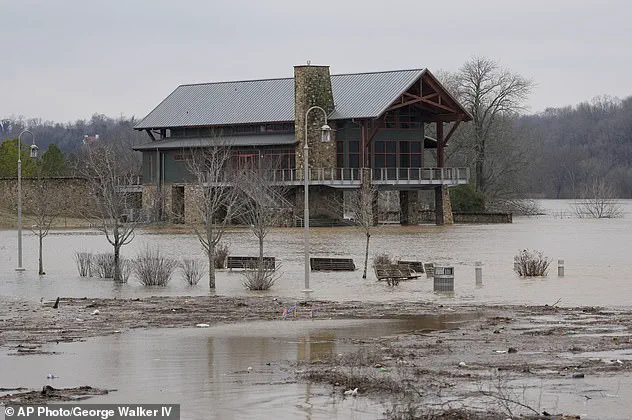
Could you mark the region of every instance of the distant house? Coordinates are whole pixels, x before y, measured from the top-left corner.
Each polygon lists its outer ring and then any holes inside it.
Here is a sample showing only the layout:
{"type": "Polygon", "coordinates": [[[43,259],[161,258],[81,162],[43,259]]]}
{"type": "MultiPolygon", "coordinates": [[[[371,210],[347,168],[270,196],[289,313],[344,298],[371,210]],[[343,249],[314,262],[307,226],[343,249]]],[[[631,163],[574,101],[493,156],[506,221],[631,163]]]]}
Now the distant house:
{"type": "Polygon", "coordinates": [[[468,168],[448,168],[444,166],[444,150],[448,140],[460,122],[469,121],[473,118],[427,69],[419,69],[331,75],[327,66],[303,65],[294,67],[294,78],[271,79],[180,85],[134,128],[146,132],[150,139],[149,143],[134,147],[143,154],[143,195],[154,195],[159,190],[163,206],[187,222],[195,220],[186,188],[190,180],[186,168],[186,154],[197,149],[217,145],[229,145],[236,160],[248,164],[270,157],[281,163],[284,181],[291,189],[296,205],[295,214],[302,214],[303,156],[306,111],[313,106],[322,107],[333,130],[331,142],[320,142],[320,128],[323,124],[325,115],[317,110],[308,114],[307,135],[309,148],[310,186],[310,207],[313,217],[343,218],[342,212],[332,215],[332,209],[324,205],[333,196],[341,197],[345,190],[359,188],[365,176],[381,190],[399,190],[402,223],[417,223],[417,190],[435,190],[437,224],[452,223],[446,187],[468,182],[468,168]],[[429,123],[435,126],[435,138],[425,136],[429,123]],[[453,122],[450,132],[444,134],[444,124],[453,122]]]}
{"type": "Polygon", "coordinates": [[[99,134],[94,134],[96,135],[84,135],[83,140],[83,145],[87,145],[97,143],[99,140],[99,134]]]}

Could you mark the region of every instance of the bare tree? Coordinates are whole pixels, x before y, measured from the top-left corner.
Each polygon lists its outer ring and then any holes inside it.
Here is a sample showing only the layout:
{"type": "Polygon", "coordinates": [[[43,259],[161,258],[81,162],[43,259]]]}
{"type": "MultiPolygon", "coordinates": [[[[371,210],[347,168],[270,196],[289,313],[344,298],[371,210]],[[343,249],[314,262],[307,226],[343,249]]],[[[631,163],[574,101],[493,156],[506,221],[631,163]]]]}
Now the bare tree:
{"type": "Polygon", "coordinates": [[[45,275],[43,264],[43,240],[48,234],[52,224],[61,211],[62,205],[62,198],[51,189],[45,187],[44,182],[41,176],[41,162],[38,163],[36,191],[34,192],[33,203],[33,214],[31,217],[33,223],[31,229],[38,238],[39,247],[38,272],[39,275],[45,275]]]}
{"type": "Polygon", "coordinates": [[[581,218],[618,218],[623,216],[623,212],[621,206],[616,199],[614,195],[614,191],[610,184],[603,179],[596,178],[591,182],[585,188],[581,198],[576,200],[573,205],[576,215],[581,218]]]}
{"type": "Polygon", "coordinates": [[[465,63],[458,71],[455,82],[458,98],[473,116],[473,120],[471,140],[474,153],[473,159],[474,163],[477,191],[486,192],[488,179],[484,168],[488,160],[486,154],[490,143],[501,137],[496,131],[502,126],[502,117],[513,116],[524,109],[524,104],[533,86],[533,82],[519,75],[502,68],[495,61],[481,57],[476,57],[465,63]]]}
{"type": "Polygon", "coordinates": [[[239,170],[239,180],[238,184],[243,195],[241,220],[248,225],[259,242],[259,264],[263,264],[265,238],[273,227],[278,225],[288,213],[292,206],[286,198],[288,187],[277,181],[275,176],[278,172],[280,165],[269,157],[262,156],[259,160],[259,164],[250,166],[239,170]]]}
{"type": "Polygon", "coordinates": [[[362,279],[366,279],[367,271],[369,248],[371,234],[374,226],[374,219],[373,209],[374,202],[377,198],[377,188],[371,184],[369,180],[363,180],[361,188],[351,192],[348,203],[348,209],[351,215],[353,223],[362,228],[364,232],[366,239],[364,266],[362,279]]]}
{"type": "Polygon", "coordinates": [[[127,216],[130,209],[138,207],[138,196],[129,188],[133,183],[133,179],[137,176],[132,166],[128,165],[126,160],[121,158],[112,147],[105,143],[96,143],[85,148],[83,156],[83,171],[89,183],[95,204],[95,211],[90,216],[98,220],[98,226],[114,249],[114,280],[118,282],[124,281],[121,271],[120,251],[122,246],[129,244],[135,238],[135,232],[138,222],[133,218],[127,216]]]}
{"type": "Polygon", "coordinates": [[[239,194],[237,189],[234,185],[234,179],[230,166],[231,149],[227,146],[218,145],[191,151],[187,161],[187,168],[194,179],[193,200],[198,211],[202,226],[193,226],[202,247],[208,258],[209,276],[209,285],[210,289],[215,289],[215,263],[216,247],[224,234],[226,226],[236,215],[239,194]]]}

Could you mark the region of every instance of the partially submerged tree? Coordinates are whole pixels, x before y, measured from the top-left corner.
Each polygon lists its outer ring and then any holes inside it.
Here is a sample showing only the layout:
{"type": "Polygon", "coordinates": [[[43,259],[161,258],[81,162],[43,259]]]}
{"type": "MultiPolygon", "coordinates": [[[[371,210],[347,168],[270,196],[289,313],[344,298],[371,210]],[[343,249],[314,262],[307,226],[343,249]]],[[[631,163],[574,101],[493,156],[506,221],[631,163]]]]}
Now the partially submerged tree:
{"type": "Polygon", "coordinates": [[[288,190],[287,186],[277,181],[275,176],[280,168],[279,162],[274,160],[274,156],[261,156],[256,164],[236,169],[240,179],[238,183],[242,196],[242,206],[240,219],[249,227],[259,243],[259,253],[256,265],[246,276],[245,287],[252,290],[266,290],[274,284],[275,276],[270,272],[270,268],[264,262],[264,245],[265,239],[272,227],[278,226],[285,216],[286,218],[292,206],[286,198],[288,190]]]}
{"type": "Polygon", "coordinates": [[[33,223],[31,229],[38,238],[39,250],[38,257],[38,275],[45,275],[43,264],[43,240],[48,234],[53,222],[61,212],[64,197],[60,197],[54,190],[46,187],[41,175],[42,169],[42,162],[38,162],[36,189],[33,193],[33,213],[31,217],[33,223]]]}
{"type": "MultiPolygon", "coordinates": [[[[506,129],[511,125],[512,117],[525,109],[524,104],[533,86],[533,82],[521,76],[499,67],[498,62],[482,57],[475,57],[464,64],[448,84],[456,90],[457,97],[472,115],[473,119],[471,126],[467,135],[461,137],[468,143],[466,149],[473,152],[472,160],[475,170],[476,190],[486,193],[491,178],[499,175],[486,170],[486,166],[493,162],[489,155],[492,145],[503,140],[507,140],[507,136],[513,134],[506,129]]],[[[509,152],[513,147],[513,142],[509,142],[509,152]]]]}
{"type": "Polygon", "coordinates": [[[138,196],[129,188],[136,176],[136,170],[110,146],[104,143],[96,143],[86,147],[82,156],[82,170],[88,181],[94,201],[94,210],[90,217],[98,220],[98,227],[105,235],[107,240],[113,247],[114,254],[113,265],[113,276],[115,281],[120,282],[125,280],[121,273],[121,262],[120,253],[121,247],[130,243],[134,238],[138,221],[128,216],[129,210],[137,207],[138,196]]]}
{"type": "Polygon", "coordinates": [[[193,201],[200,217],[201,227],[195,225],[194,229],[202,247],[208,258],[209,278],[209,285],[210,289],[215,289],[215,264],[216,248],[224,233],[227,225],[236,215],[238,199],[238,189],[233,185],[234,179],[231,173],[229,163],[231,155],[230,147],[220,145],[191,151],[188,157],[187,166],[189,172],[193,178],[193,201]]]}
{"type": "Polygon", "coordinates": [[[363,274],[362,278],[365,279],[367,275],[367,270],[369,249],[370,239],[377,215],[374,214],[374,203],[377,198],[378,191],[376,186],[372,185],[369,180],[364,180],[360,189],[351,192],[347,204],[353,223],[360,227],[364,232],[366,239],[365,253],[363,274]]]}
{"type": "Polygon", "coordinates": [[[574,210],[578,217],[583,218],[618,218],[623,216],[623,211],[621,206],[615,197],[613,187],[603,179],[596,178],[585,187],[581,197],[573,203],[574,210]]]}
{"type": "Polygon", "coordinates": [[[275,174],[279,166],[276,162],[261,157],[259,164],[238,169],[239,179],[238,185],[243,197],[240,219],[249,226],[259,243],[259,263],[263,265],[264,249],[264,241],[273,226],[277,226],[287,215],[292,206],[286,198],[288,187],[276,181],[275,174]]]}

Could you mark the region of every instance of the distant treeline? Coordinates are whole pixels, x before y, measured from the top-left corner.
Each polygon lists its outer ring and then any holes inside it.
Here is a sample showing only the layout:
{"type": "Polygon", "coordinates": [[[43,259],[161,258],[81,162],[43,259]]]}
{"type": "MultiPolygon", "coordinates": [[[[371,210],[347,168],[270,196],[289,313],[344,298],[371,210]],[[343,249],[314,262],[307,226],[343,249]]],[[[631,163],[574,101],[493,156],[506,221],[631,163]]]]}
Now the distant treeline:
{"type": "MultiPolygon", "coordinates": [[[[541,113],[520,116],[513,122],[517,128],[511,136],[520,133],[508,144],[514,143],[514,149],[519,149],[526,164],[521,165],[517,177],[520,181],[519,195],[548,198],[574,198],[581,194],[584,187],[596,179],[605,180],[620,198],[632,198],[632,96],[623,100],[609,97],[600,97],[588,102],[562,108],[551,108],[541,113]]],[[[92,136],[99,135],[99,141],[116,143],[124,148],[147,142],[148,138],[145,133],[134,131],[133,126],[138,122],[133,118],[110,118],[101,114],[94,114],[90,120],[84,120],[63,124],[32,119],[3,119],[0,128],[0,142],[17,137],[24,128],[28,127],[35,135],[38,146],[45,151],[50,144],[55,144],[68,156],[73,155],[83,143],[85,135],[92,136]]],[[[502,159],[508,153],[498,153],[493,159],[502,159]]],[[[22,140],[26,143],[31,141],[30,136],[22,140]]]]}
{"type": "MultiPolygon", "coordinates": [[[[101,114],[95,114],[88,120],[78,120],[73,123],[58,123],[36,119],[28,119],[19,118],[15,119],[7,118],[0,120],[0,142],[18,137],[21,131],[27,127],[35,135],[36,143],[42,150],[46,150],[50,144],[55,144],[67,155],[73,154],[83,143],[84,136],[93,136],[98,135],[100,141],[111,142],[116,142],[130,146],[150,141],[145,133],[133,130],[134,125],[138,122],[134,117],[129,118],[123,117],[111,118],[101,114]]],[[[30,143],[32,140],[30,136],[23,137],[23,143],[30,143]]]]}
{"type": "Polygon", "coordinates": [[[615,195],[621,198],[632,198],[632,96],[622,100],[609,97],[599,97],[590,102],[570,107],[548,109],[542,113],[520,117],[519,122],[524,136],[522,141],[526,141],[530,163],[525,170],[524,176],[526,191],[548,198],[574,198],[580,195],[582,190],[596,179],[605,181],[611,186],[615,195]]]}

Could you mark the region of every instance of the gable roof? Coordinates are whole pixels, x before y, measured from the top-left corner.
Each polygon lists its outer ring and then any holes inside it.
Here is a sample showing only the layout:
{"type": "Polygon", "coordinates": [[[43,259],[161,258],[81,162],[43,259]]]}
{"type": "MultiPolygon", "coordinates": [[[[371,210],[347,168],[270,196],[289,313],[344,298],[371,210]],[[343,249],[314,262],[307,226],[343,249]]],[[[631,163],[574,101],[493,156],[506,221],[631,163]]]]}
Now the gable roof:
{"type": "MultiPolygon", "coordinates": [[[[141,121],[136,125],[134,129],[166,128],[173,127],[227,125],[294,121],[294,78],[254,80],[180,85],[141,121]]],[[[334,110],[329,117],[330,119],[377,118],[404,92],[428,70],[422,69],[331,75],[331,80],[334,103],[334,110]]]]}

